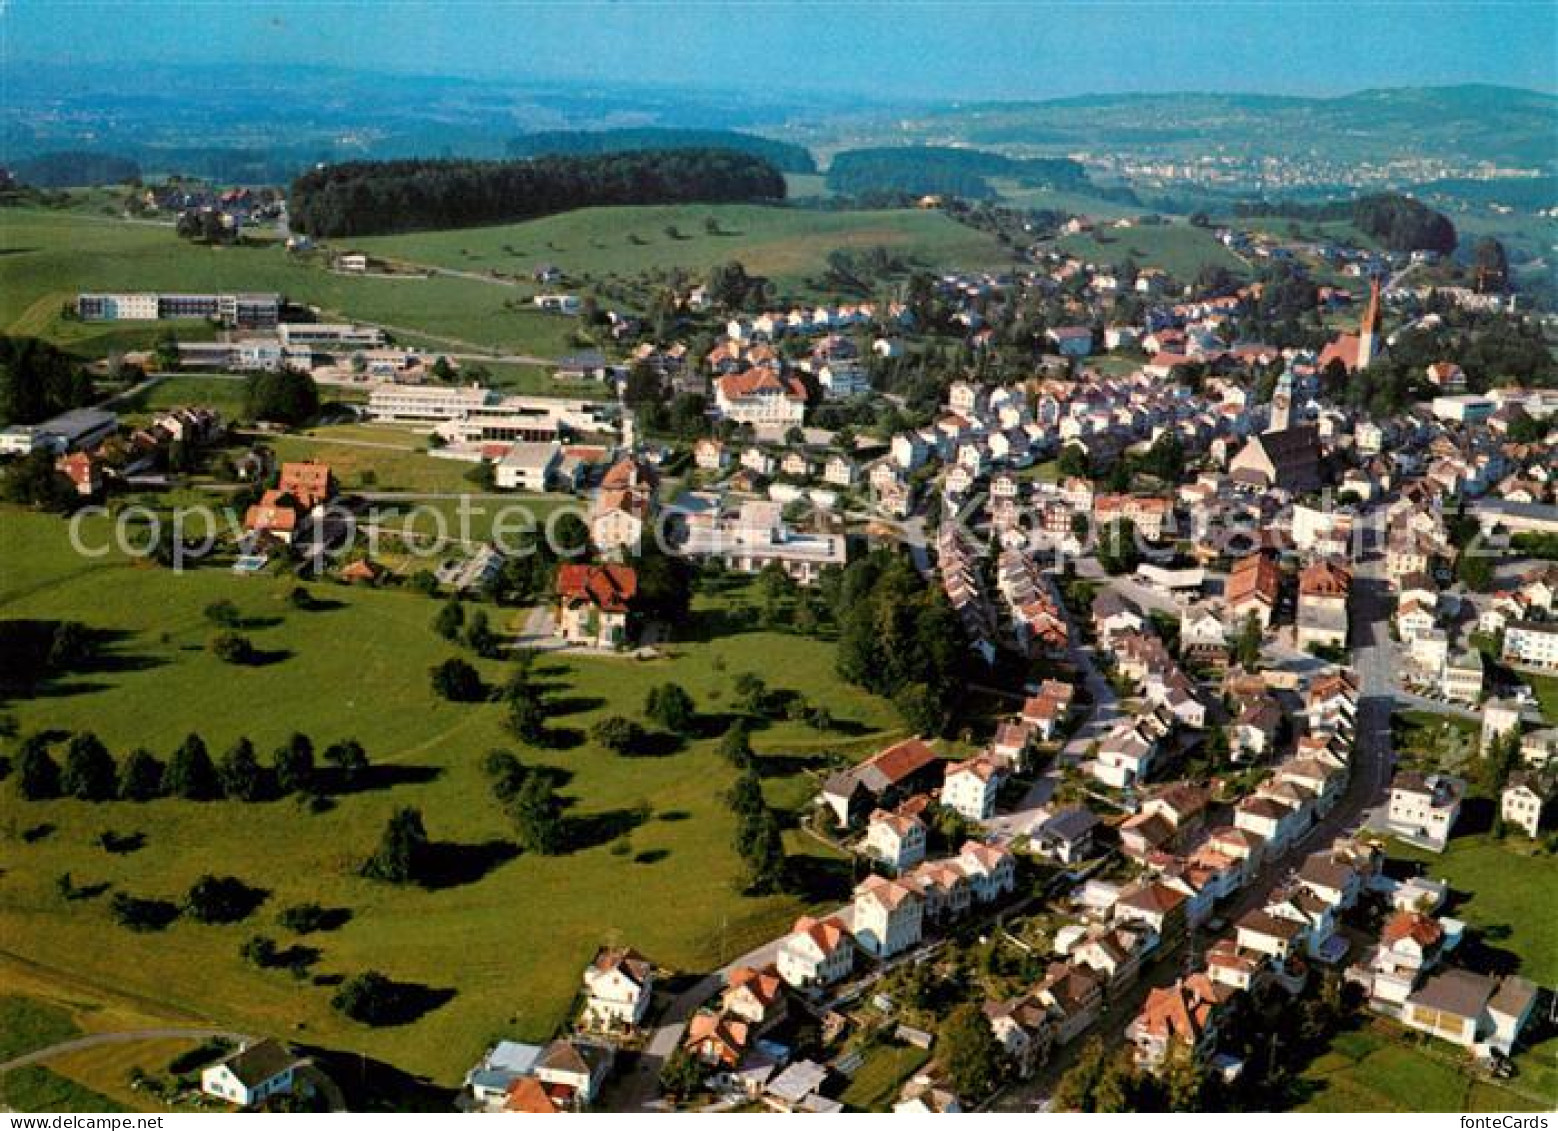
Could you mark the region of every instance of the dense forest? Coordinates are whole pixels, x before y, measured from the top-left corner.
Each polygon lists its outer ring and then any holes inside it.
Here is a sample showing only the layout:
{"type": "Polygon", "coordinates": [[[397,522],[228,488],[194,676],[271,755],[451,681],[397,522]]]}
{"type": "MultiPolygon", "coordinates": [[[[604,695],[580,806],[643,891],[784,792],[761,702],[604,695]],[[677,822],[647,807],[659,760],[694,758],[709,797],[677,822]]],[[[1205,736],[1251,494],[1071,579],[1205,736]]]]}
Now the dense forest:
{"type": "Polygon", "coordinates": [[[1025,186],[1087,191],[1093,188],[1082,165],[1068,158],[1016,159],[985,151],[947,147],[917,146],[848,150],[835,155],[827,175],[828,188],[834,192],[854,196],[885,192],[955,196],[967,199],[991,199],[997,195],[988,178],[1010,178],[1025,186]]]}
{"type": "Polygon", "coordinates": [[[309,171],[292,183],[289,208],[292,227],[315,237],[328,238],[506,223],[589,206],[735,202],[784,199],[784,174],[762,158],[724,150],[692,149],[492,162],[465,160],[414,160],[350,163],[309,171]]]}
{"type": "Polygon", "coordinates": [[[738,131],[710,129],[644,127],[597,130],[558,130],[529,132],[510,139],[505,148],[511,157],[534,157],[546,155],[580,155],[679,149],[723,149],[763,158],[784,173],[812,174],[818,171],[813,156],[805,147],[738,131]]]}
{"type": "Polygon", "coordinates": [[[11,424],[37,423],[64,411],[91,403],[93,394],[92,381],[78,359],[39,339],[18,337],[0,337],[0,422],[11,424]]]}
{"type": "Polygon", "coordinates": [[[123,183],[139,179],[141,171],[137,162],[129,158],[112,154],[77,151],[62,151],[41,154],[16,161],[10,168],[16,181],[42,188],[87,187],[123,183]]]}
{"type": "Polygon", "coordinates": [[[1241,216],[1277,216],[1315,222],[1348,221],[1388,250],[1398,252],[1429,250],[1449,255],[1457,245],[1457,232],[1449,219],[1418,201],[1398,194],[1386,193],[1366,196],[1357,199],[1308,204],[1293,202],[1244,202],[1235,206],[1235,214],[1241,216]]]}

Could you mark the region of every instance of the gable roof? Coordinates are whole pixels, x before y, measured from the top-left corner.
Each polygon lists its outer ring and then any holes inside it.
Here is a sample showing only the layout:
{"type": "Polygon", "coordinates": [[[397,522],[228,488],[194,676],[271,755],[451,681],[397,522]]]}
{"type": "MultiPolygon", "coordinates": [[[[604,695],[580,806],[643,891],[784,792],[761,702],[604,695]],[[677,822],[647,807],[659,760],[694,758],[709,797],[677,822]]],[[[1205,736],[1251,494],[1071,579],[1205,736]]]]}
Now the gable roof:
{"type": "Polygon", "coordinates": [[[571,602],[582,601],[587,602],[607,612],[627,612],[637,592],[637,572],[628,566],[617,564],[565,564],[559,567],[557,578],[557,591],[562,600],[571,602]]]}
{"type": "Polygon", "coordinates": [[[233,1053],[217,1063],[223,1066],[247,1088],[254,1088],[279,1075],[296,1065],[298,1058],[279,1042],[268,1038],[248,1045],[233,1053]]]}

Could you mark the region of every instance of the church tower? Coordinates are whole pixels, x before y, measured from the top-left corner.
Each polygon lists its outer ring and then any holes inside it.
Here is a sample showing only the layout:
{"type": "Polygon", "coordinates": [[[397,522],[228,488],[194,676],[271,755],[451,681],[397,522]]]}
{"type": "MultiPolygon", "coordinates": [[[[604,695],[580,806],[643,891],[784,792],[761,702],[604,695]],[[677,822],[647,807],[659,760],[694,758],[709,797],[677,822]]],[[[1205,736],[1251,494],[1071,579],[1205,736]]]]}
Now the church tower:
{"type": "Polygon", "coordinates": [[[1282,432],[1291,428],[1291,417],[1293,394],[1293,380],[1290,372],[1284,369],[1276,384],[1271,403],[1270,417],[1267,432],[1282,432]]]}
{"type": "Polygon", "coordinates": [[[1371,281],[1369,302],[1360,327],[1355,368],[1360,371],[1368,368],[1378,352],[1378,337],[1381,326],[1381,296],[1379,279],[1376,275],[1371,281]]]}

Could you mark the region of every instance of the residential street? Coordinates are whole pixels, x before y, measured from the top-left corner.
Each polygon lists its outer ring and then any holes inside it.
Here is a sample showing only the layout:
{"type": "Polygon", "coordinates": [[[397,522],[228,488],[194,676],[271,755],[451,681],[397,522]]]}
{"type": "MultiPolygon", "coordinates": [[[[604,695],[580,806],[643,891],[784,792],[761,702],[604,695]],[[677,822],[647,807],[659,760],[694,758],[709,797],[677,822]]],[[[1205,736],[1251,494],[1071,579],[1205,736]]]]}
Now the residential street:
{"type": "MultiPolygon", "coordinates": [[[[1370,550],[1356,568],[1352,620],[1352,664],[1359,674],[1360,690],[1352,771],[1347,790],[1334,809],[1280,857],[1267,862],[1255,880],[1216,913],[1229,922],[1260,906],[1307,854],[1362,825],[1368,810],[1382,799],[1390,775],[1390,718],[1393,698],[1391,653],[1388,626],[1389,600],[1378,557],[1370,550]]],[[[1103,1036],[1110,1047],[1117,1047],[1151,988],[1169,984],[1192,964],[1188,948],[1202,946],[1211,940],[1197,934],[1166,951],[1133,988],[1112,1002],[1095,1027],[1062,1050],[1033,1078],[999,1095],[991,1109],[1014,1112],[1046,1109],[1060,1076],[1073,1064],[1090,1035],[1103,1036]]]]}

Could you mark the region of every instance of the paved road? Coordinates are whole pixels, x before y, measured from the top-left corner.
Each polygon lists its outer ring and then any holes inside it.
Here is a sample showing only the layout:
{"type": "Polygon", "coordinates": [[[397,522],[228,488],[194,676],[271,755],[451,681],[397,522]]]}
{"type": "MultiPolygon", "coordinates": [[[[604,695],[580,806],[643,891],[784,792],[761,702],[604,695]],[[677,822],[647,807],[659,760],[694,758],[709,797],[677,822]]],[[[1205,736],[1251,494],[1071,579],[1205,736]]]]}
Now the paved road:
{"type": "Polygon", "coordinates": [[[62,1056],[103,1046],[175,1039],[207,1040],[212,1039],[223,1039],[238,1043],[254,1040],[249,1035],[216,1028],[169,1027],[92,1034],[46,1047],[0,1063],[0,1074],[37,1064],[62,1056]]]}
{"type": "MultiPolygon", "coordinates": [[[[1360,691],[1352,766],[1347,791],[1335,807],[1281,856],[1265,863],[1257,878],[1217,913],[1229,922],[1265,904],[1271,893],[1306,855],[1359,826],[1384,794],[1391,768],[1390,721],[1394,695],[1392,650],[1388,631],[1389,599],[1377,556],[1358,562],[1354,575],[1352,665],[1359,675],[1360,691]]],[[[1166,951],[1130,992],[1118,996],[1097,1026],[1062,1050],[1034,1078],[1002,1094],[992,1106],[997,1110],[1024,1112],[1047,1108],[1057,1081],[1074,1062],[1089,1035],[1103,1036],[1106,1047],[1114,1048],[1124,1041],[1124,1032],[1152,987],[1166,985],[1185,971],[1187,939],[1166,951]]]]}

